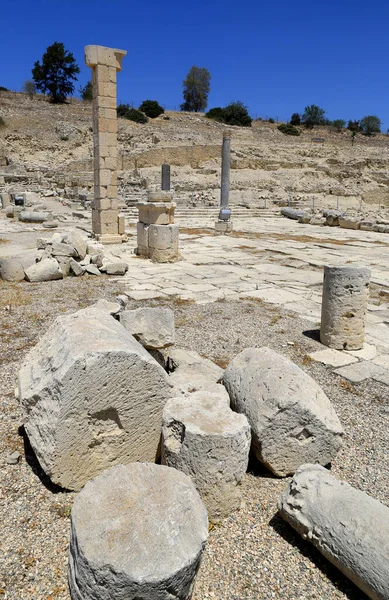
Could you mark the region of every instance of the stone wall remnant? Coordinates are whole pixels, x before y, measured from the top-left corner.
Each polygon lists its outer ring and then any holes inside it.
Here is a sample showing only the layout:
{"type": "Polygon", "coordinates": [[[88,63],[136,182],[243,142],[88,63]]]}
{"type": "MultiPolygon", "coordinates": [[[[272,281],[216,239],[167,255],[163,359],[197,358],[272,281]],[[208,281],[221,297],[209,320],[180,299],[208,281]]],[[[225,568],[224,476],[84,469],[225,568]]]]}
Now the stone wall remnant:
{"type": "Polygon", "coordinates": [[[102,243],[118,243],[125,241],[126,237],[122,231],[122,224],[119,220],[117,185],[117,160],[118,156],[117,143],[116,85],[116,73],[121,70],[123,57],[128,53],[126,51],[107,47],[91,45],[85,47],[85,63],[92,68],[93,110],[94,184],[94,199],[92,203],[92,230],[95,237],[102,243]]]}
{"type": "Polygon", "coordinates": [[[192,595],[194,581],[208,536],[208,522],[207,513],[199,495],[189,477],[176,469],[154,464],[133,463],[128,465],[118,465],[109,469],[88,483],[76,498],[71,513],[71,531],[68,566],[68,578],[72,600],[120,599],[157,600],[189,600],[192,595]]]}
{"type": "Polygon", "coordinates": [[[321,343],[331,348],[341,350],[358,350],[362,348],[364,343],[366,317],[371,271],[365,267],[339,266],[325,266],[324,271],[320,339],[321,343]]]}
{"type": "Polygon", "coordinates": [[[370,598],[377,600],[389,599],[389,508],[365,493],[352,487],[346,482],[337,480],[324,468],[318,465],[307,464],[300,467],[279,500],[280,514],[303,538],[311,542],[324,556],[358,586],[370,598]]]}

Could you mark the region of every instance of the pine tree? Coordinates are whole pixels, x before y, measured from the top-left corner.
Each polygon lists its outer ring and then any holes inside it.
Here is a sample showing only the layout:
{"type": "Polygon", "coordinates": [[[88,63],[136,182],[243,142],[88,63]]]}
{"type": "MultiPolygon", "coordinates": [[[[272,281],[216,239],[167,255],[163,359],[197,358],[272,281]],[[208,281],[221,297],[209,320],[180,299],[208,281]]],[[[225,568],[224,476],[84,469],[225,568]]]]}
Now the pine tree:
{"type": "Polygon", "coordinates": [[[65,48],[63,43],[55,42],[47,48],[42,58],[42,64],[38,61],[35,62],[32,71],[32,75],[36,85],[37,89],[49,95],[53,103],[65,103],[66,97],[74,92],[74,85],[73,81],[77,80],[76,76],[80,71],[72,53],[68,52],[65,48]]]}

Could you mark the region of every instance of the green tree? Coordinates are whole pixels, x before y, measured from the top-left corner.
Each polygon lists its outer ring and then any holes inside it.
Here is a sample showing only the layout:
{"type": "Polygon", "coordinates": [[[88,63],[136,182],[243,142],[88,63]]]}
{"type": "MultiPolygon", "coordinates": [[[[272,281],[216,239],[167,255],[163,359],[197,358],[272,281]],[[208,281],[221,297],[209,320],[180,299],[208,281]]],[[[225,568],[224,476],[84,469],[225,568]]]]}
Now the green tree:
{"type": "Polygon", "coordinates": [[[361,131],[360,122],[357,120],[351,121],[353,120],[349,120],[346,128],[352,132],[356,132],[356,133],[361,131]]]}
{"type": "Polygon", "coordinates": [[[324,109],[312,104],[313,105],[306,106],[303,114],[301,120],[308,129],[312,129],[316,125],[321,125],[325,124],[325,113],[324,109]]]}
{"type": "Polygon", "coordinates": [[[299,113],[293,113],[290,120],[290,124],[293,126],[297,126],[301,124],[301,117],[299,113]]]}
{"type": "Polygon", "coordinates": [[[92,82],[90,79],[85,85],[85,86],[79,88],[79,90],[82,100],[86,101],[90,101],[89,102],[93,100],[93,87],[92,82]]]}
{"type": "Polygon", "coordinates": [[[180,107],[182,111],[187,111],[194,112],[203,111],[206,109],[208,102],[208,96],[210,89],[210,82],[211,76],[208,69],[195,66],[192,66],[188,73],[186,78],[183,82],[183,92],[184,102],[180,107]]]}
{"type": "Polygon", "coordinates": [[[224,122],[224,109],[220,107],[215,107],[211,109],[205,114],[206,118],[220,122],[224,122]]]}
{"type": "Polygon", "coordinates": [[[251,127],[252,119],[248,113],[247,107],[240,101],[236,101],[226,106],[223,110],[223,122],[230,125],[235,125],[240,126],[251,127]]]}
{"type": "Polygon", "coordinates": [[[34,99],[33,98],[36,92],[36,86],[33,80],[26,80],[23,85],[22,90],[24,93],[28,95],[30,99],[34,99]]]}
{"type": "Polygon", "coordinates": [[[156,101],[152,100],[146,100],[142,102],[143,103],[139,106],[139,110],[144,113],[147,117],[151,118],[155,118],[159,116],[165,112],[163,107],[159,105],[160,104],[156,101]]]}
{"type": "Polygon", "coordinates": [[[364,117],[360,122],[360,127],[364,135],[370,136],[376,133],[380,133],[381,129],[381,125],[382,123],[378,116],[369,115],[364,117]]]}
{"type": "Polygon", "coordinates": [[[32,76],[37,88],[44,93],[49,95],[53,103],[65,103],[66,97],[74,92],[74,85],[73,81],[77,80],[76,75],[81,72],[74,58],[73,54],[65,50],[64,44],[59,42],[55,42],[48,47],[42,57],[42,63],[36,61],[32,70],[32,76]]]}
{"type": "Polygon", "coordinates": [[[147,116],[142,112],[136,109],[131,107],[127,104],[119,104],[117,107],[117,116],[123,118],[139,123],[144,124],[148,122],[147,116]]]}

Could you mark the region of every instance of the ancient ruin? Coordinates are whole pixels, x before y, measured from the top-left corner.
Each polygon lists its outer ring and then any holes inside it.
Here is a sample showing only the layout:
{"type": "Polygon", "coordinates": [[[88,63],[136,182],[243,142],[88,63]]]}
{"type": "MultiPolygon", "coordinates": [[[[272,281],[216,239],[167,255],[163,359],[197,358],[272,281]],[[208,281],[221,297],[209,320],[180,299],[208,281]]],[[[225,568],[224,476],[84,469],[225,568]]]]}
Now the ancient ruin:
{"type": "Polygon", "coordinates": [[[178,248],[179,240],[179,226],[174,224],[174,213],[176,205],[173,201],[173,195],[169,192],[161,191],[159,192],[149,192],[147,202],[141,202],[136,205],[139,210],[139,221],[137,225],[137,255],[149,258],[154,262],[165,263],[179,261],[179,252],[178,248]]]}
{"type": "Polygon", "coordinates": [[[85,46],[85,62],[92,70],[93,104],[93,134],[94,196],[92,208],[92,231],[97,240],[103,243],[119,243],[125,240],[124,221],[118,212],[117,173],[117,162],[118,158],[117,143],[116,86],[116,73],[121,70],[123,57],[127,54],[126,50],[121,50],[99,46],[85,46]]]}

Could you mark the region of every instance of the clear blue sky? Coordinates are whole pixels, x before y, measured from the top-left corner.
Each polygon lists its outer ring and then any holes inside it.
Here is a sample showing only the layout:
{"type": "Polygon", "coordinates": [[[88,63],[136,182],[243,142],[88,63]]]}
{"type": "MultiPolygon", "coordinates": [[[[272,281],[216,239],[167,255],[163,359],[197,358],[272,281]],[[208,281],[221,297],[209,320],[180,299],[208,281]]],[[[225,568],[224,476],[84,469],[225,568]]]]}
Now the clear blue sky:
{"type": "Polygon", "coordinates": [[[389,40],[389,4],[387,0],[327,0],[323,2],[303,0],[246,1],[216,0],[189,2],[178,0],[145,0],[1,0],[0,85],[19,91],[25,80],[30,78],[34,60],[40,60],[47,47],[55,41],[63,42],[67,50],[72,52],[81,69],[77,89],[88,81],[91,71],[84,64],[83,51],[84,45],[95,44],[126,49],[128,53],[123,62],[123,70],[118,77],[118,101],[138,105],[145,99],[156,99],[168,109],[178,108],[182,100],[182,82],[192,65],[208,68],[212,77],[208,108],[225,105],[238,99],[246,104],[252,116],[272,117],[285,120],[294,112],[302,112],[307,104],[316,104],[325,109],[328,118],[358,119],[371,114],[379,116],[383,122],[383,132],[389,127],[388,76],[389,40]]]}

